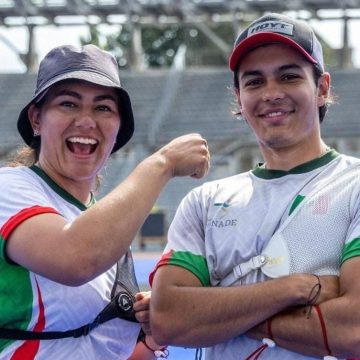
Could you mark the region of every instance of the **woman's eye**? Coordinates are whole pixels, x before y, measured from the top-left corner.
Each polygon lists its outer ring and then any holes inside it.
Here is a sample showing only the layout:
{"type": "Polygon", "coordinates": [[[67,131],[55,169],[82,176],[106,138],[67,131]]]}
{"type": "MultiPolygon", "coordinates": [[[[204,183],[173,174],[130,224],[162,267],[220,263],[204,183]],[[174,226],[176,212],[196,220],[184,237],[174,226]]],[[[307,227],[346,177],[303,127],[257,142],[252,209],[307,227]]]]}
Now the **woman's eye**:
{"type": "Polygon", "coordinates": [[[61,106],[70,108],[74,108],[75,106],[76,105],[72,102],[68,101],[63,101],[61,104],[61,106]]]}
{"type": "Polygon", "coordinates": [[[111,107],[110,107],[106,105],[99,105],[98,107],[97,105],[97,110],[102,111],[112,111],[111,107]]]}

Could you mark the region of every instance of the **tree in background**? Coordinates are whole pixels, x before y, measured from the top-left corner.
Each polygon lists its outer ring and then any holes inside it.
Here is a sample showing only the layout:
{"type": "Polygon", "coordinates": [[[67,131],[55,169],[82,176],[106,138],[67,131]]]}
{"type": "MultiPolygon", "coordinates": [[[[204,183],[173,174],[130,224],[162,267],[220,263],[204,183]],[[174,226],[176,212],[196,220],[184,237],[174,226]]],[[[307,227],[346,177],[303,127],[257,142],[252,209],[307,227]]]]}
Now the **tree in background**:
{"type": "MultiPolygon", "coordinates": [[[[186,61],[186,66],[226,66],[227,62],[227,58],[216,45],[194,25],[188,24],[180,23],[161,26],[147,25],[142,25],[141,29],[141,33],[143,57],[146,67],[156,68],[163,67],[168,67],[172,64],[177,51],[180,45],[184,44],[187,48],[186,61]]],[[[89,38],[81,38],[81,44],[87,44],[92,43],[112,52],[117,59],[120,68],[131,68],[131,55],[133,51],[132,33],[133,29],[129,24],[123,24],[119,33],[107,35],[100,41],[101,35],[96,26],[89,26],[89,38]]],[[[222,39],[228,43],[231,49],[233,41],[233,30],[231,24],[221,23],[216,23],[209,25],[212,31],[216,32],[222,39]]]]}
{"type": "MultiPolygon", "coordinates": [[[[234,33],[233,24],[224,22],[206,24],[208,29],[222,40],[229,47],[228,51],[219,48],[210,38],[209,34],[205,35],[198,24],[182,23],[180,22],[176,24],[158,25],[141,25],[141,40],[142,58],[146,68],[170,67],[181,44],[186,46],[186,66],[227,66],[228,56],[233,45],[234,39],[234,33]]],[[[113,53],[117,60],[120,68],[126,69],[130,69],[134,67],[135,59],[135,54],[133,38],[134,34],[134,24],[127,23],[122,25],[119,32],[103,36],[94,25],[89,26],[89,37],[80,39],[82,44],[92,43],[113,53]]],[[[325,61],[329,68],[338,68],[340,64],[340,55],[336,50],[329,47],[321,37],[319,38],[323,45],[325,61]]]]}

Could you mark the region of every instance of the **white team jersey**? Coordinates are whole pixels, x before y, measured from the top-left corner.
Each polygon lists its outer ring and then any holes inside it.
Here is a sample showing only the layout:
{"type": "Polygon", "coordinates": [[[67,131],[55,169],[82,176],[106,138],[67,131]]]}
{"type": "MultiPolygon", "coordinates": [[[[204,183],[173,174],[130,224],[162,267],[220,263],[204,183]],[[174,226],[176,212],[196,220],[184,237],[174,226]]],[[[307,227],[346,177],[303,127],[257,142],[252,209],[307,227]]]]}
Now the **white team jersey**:
{"type": "MultiPolygon", "coordinates": [[[[33,331],[64,331],[74,329],[92,322],[101,310],[109,303],[111,292],[116,276],[116,266],[84,285],[73,287],[62,285],[38,275],[10,262],[6,256],[6,242],[12,231],[24,220],[42,213],[58,213],[71,223],[86,207],[61,188],[36,167],[35,170],[24,167],[0,169],[0,272],[0,327],[10,327],[33,331]]],[[[83,360],[126,360],[133,351],[140,328],[139,324],[115,318],[97,327],[86,336],[53,340],[16,341],[8,340],[0,340],[0,359],[29,360],[56,360],[60,359],[83,360]]]]}
{"type": "MultiPolygon", "coordinates": [[[[261,253],[268,243],[270,238],[303,198],[330,176],[343,170],[359,159],[337,154],[333,149],[320,158],[299,166],[288,172],[263,169],[259,167],[252,171],[216,181],[209,182],[191,191],[181,203],[169,230],[167,247],[157,267],[170,264],[186,268],[197,276],[204,286],[220,286],[220,282],[237,265],[245,262],[261,253]]],[[[206,349],[206,360],[235,360],[244,359],[260,346],[262,342],[243,336],[239,336],[225,343],[206,349]]],[[[344,236],[342,255],[331,261],[340,267],[341,261],[349,258],[346,250],[349,243],[357,245],[351,247],[351,256],[360,256],[360,229],[359,212],[354,211],[353,224],[344,236]]],[[[278,347],[267,349],[261,357],[267,360],[295,360],[314,359],[278,347]]],[[[258,269],[249,273],[234,285],[238,286],[265,281],[269,279],[258,269]]],[[[312,242],[318,239],[303,238],[303,247],[307,248],[307,242],[312,242]]],[[[352,204],[355,209],[359,208],[360,195],[352,204]]]]}

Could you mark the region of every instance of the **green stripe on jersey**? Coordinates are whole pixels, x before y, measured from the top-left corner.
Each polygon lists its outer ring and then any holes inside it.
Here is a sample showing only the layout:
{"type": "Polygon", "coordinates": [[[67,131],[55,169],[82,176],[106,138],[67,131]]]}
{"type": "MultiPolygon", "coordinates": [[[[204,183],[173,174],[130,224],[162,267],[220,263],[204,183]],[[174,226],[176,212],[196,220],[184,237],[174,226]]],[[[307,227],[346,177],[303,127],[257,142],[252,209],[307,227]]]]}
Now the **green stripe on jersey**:
{"type": "Polygon", "coordinates": [[[341,263],[343,263],[347,260],[351,258],[356,256],[360,256],[360,238],[355,238],[349,243],[345,244],[344,248],[343,249],[341,259],[341,263]]]}
{"type": "Polygon", "coordinates": [[[85,210],[96,202],[94,197],[91,193],[91,199],[88,205],[85,205],[65,190],[58,185],[50,176],[45,173],[42,169],[35,165],[33,165],[29,168],[33,171],[45,181],[50,187],[54,191],[65,200],[70,203],[72,204],[82,211],[86,211],[85,210]]]}
{"type": "MultiPolygon", "coordinates": [[[[0,327],[6,327],[27,330],[32,317],[33,297],[32,288],[29,273],[29,271],[22,267],[17,265],[11,265],[1,258],[0,263],[0,291],[1,295],[0,300],[0,327]]],[[[0,339],[0,352],[15,340],[0,339]]],[[[4,239],[0,237],[1,246],[3,247],[4,239]]]]}
{"type": "Polygon", "coordinates": [[[170,257],[167,262],[168,265],[174,265],[182,267],[190,271],[199,279],[203,286],[210,286],[210,275],[208,269],[206,260],[203,256],[194,254],[189,252],[179,251],[173,251],[170,257]]]}
{"type": "Polygon", "coordinates": [[[268,180],[279,178],[291,174],[300,174],[309,172],[316,169],[329,163],[333,160],[340,155],[333,149],[331,149],[322,156],[318,158],[311,160],[308,162],[299,165],[287,171],[282,170],[278,170],[268,169],[261,167],[261,164],[257,165],[252,171],[254,175],[260,178],[268,180]]]}
{"type": "Polygon", "coordinates": [[[299,195],[297,195],[291,206],[289,213],[290,216],[291,214],[302,201],[304,200],[305,196],[299,195]]]}
{"type": "Polygon", "coordinates": [[[6,259],[5,252],[5,241],[3,237],[1,235],[0,238],[0,262],[6,259]]]}

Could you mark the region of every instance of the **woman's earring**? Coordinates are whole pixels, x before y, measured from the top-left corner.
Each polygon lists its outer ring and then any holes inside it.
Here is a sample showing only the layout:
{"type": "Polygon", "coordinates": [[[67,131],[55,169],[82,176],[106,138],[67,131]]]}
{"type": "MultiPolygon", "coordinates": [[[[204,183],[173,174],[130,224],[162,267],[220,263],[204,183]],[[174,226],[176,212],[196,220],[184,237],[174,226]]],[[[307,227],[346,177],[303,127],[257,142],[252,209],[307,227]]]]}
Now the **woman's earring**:
{"type": "Polygon", "coordinates": [[[39,131],[35,129],[33,132],[33,136],[36,137],[40,136],[40,132],[39,131]]]}

